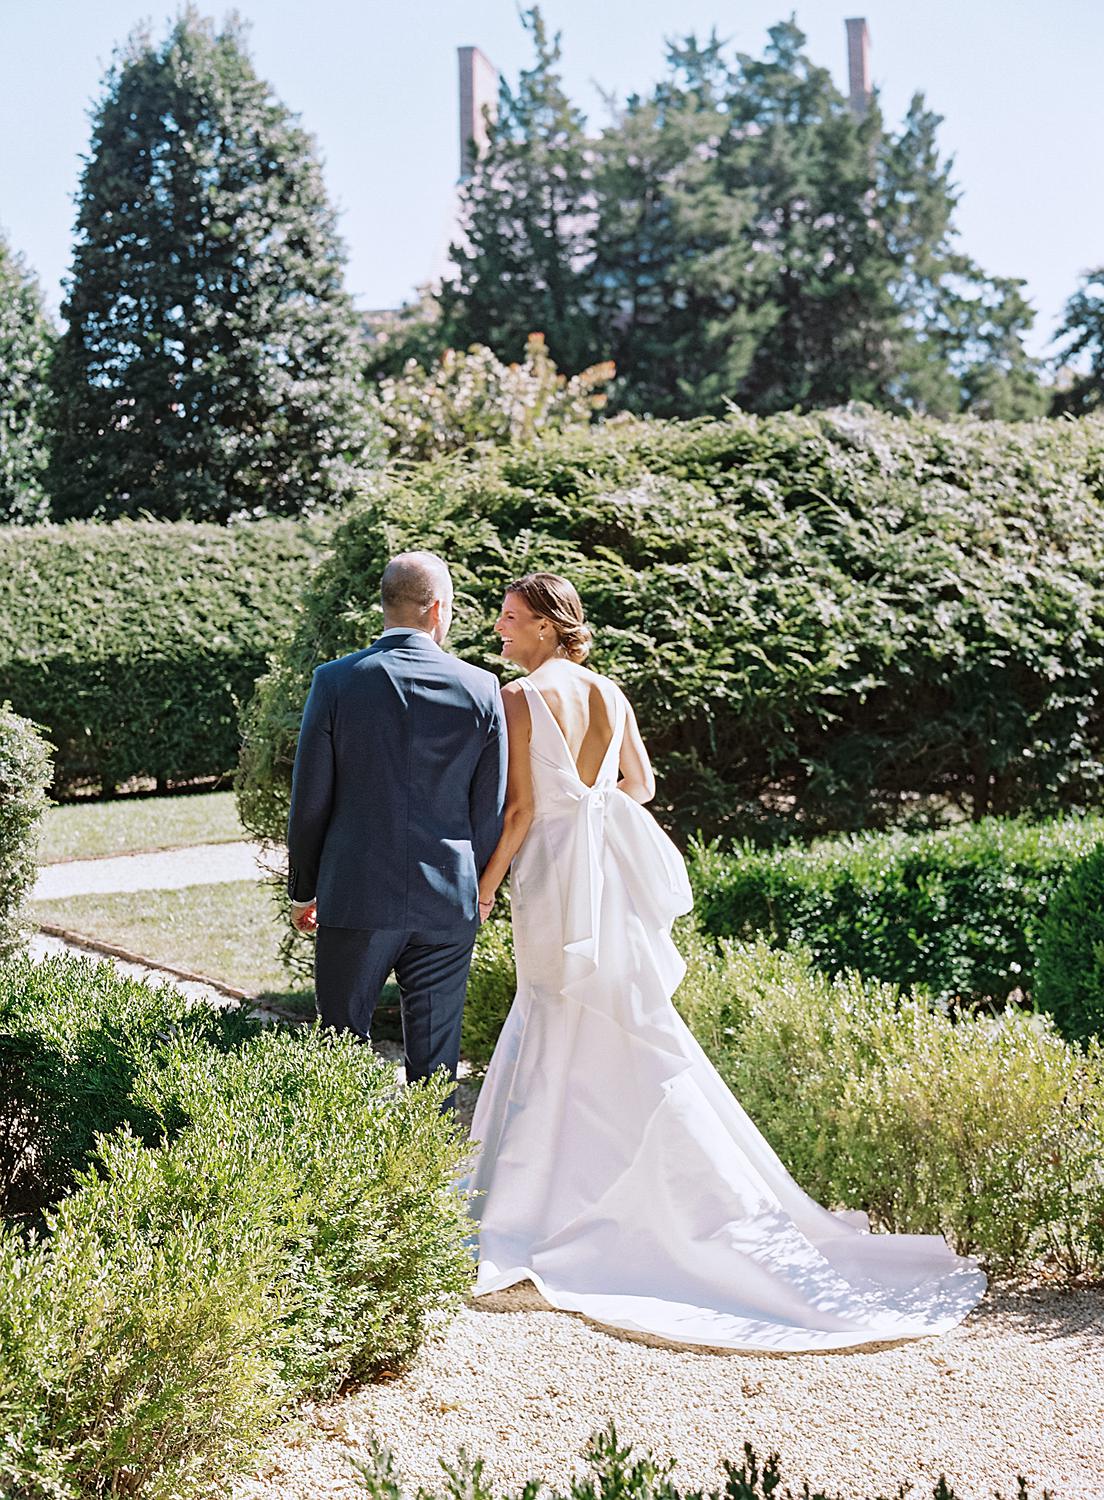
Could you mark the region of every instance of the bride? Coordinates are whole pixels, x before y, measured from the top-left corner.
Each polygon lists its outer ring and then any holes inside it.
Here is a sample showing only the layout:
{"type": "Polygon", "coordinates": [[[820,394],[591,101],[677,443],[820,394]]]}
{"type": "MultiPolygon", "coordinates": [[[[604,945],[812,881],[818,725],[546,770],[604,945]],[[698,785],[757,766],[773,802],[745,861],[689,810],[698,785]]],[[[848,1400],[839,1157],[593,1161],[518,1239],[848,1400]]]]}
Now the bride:
{"type": "Polygon", "coordinates": [[[467,1181],[480,1231],[476,1296],[530,1279],[550,1304],[616,1327],[712,1347],[787,1351],[829,1349],[943,1332],[963,1319],[984,1294],[985,1277],[973,1261],[957,1257],[939,1236],[871,1234],[864,1215],[828,1212],[803,1192],[726,1087],[670,1001],[686,969],[669,935],[673,920],[693,904],[682,857],[642,805],[654,796],[654,778],[631,706],[614,682],[584,667],[590,637],[576,589],[555,574],[535,573],[509,585],[496,626],[504,657],[528,674],[503,689],[510,740],[505,830],[480,883],[481,915],[486,918],[509,868],[518,988],[479,1097],[471,1132],[479,1150],[467,1181]]]}

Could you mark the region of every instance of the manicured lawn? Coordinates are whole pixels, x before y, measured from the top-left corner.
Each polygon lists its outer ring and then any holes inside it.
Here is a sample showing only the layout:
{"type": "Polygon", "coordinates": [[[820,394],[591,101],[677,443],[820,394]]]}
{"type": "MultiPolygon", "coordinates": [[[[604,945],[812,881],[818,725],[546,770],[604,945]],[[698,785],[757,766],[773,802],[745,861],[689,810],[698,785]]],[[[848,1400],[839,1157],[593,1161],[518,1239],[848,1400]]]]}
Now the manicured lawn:
{"type": "Polygon", "coordinates": [[[86,895],[31,903],[33,918],[127,949],[151,962],[186,969],[255,995],[288,995],[292,982],[278,961],[279,930],[269,890],[251,881],[142,892],[86,895]]]}
{"type": "Polygon", "coordinates": [[[74,803],[51,808],[46,812],[38,856],[40,865],[60,860],[190,845],[236,841],[247,837],[238,820],[232,791],[163,797],[124,798],[103,802],[74,803]]]}

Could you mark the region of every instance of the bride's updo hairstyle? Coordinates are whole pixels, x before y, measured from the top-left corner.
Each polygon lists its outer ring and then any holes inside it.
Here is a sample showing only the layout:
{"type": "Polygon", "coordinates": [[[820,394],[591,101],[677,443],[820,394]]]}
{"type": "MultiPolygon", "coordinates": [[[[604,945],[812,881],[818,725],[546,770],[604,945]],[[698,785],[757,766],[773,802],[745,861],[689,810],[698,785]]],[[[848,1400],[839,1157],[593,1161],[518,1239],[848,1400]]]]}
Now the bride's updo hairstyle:
{"type": "Polygon", "coordinates": [[[555,631],[561,653],[572,661],[581,664],[588,658],[593,637],[585,619],[582,603],[574,586],[560,575],[535,571],[508,585],[505,592],[519,595],[534,614],[548,621],[555,631]]]}

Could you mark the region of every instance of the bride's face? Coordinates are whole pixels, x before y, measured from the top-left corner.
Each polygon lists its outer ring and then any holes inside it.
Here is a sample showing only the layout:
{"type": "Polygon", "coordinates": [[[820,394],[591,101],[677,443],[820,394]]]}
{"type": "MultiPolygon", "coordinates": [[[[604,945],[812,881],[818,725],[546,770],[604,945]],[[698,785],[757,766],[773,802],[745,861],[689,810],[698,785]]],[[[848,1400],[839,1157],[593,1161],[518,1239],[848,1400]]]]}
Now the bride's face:
{"type": "Polygon", "coordinates": [[[501,656],[525,668],[547,656],[548,623],[531,610],[523,598],[516,594],[506,593],[494,630],[502,642],[501,656]]]}

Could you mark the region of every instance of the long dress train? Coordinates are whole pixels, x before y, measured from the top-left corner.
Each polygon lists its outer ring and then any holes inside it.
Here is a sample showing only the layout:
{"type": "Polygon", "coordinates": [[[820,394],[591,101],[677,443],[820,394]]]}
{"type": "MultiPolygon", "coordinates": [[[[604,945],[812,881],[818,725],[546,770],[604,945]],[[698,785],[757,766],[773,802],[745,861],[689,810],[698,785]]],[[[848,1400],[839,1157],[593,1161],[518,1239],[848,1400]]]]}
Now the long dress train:
{"type": "Polygon", "coordinates": [[[527,682],[536,817],[510,874],[518,990],[479,1096],[471,1133],[480,1146],[467,1186],[476,1190],[471,1212],[479,1220],[478,1296],[530,1278],[550,1304],[612,1326],[713,1347],[789,1351],[828,1349],[943,1332],[962,1320],[982,1297],[986,1279],[974,1261],[957,1256],[940,1236],[872,1234],[862,1213],[829,1213],[801,1190],[725,1085],[670,1001],[685,968],[669,934],[674,917],[690,910],[691,896],[682,857],[645,809],[615,787],[627,705],[619,689],[605,682],[614,731],[595,785],[582,782],[563,733],[539,690],[527,682]]]}

